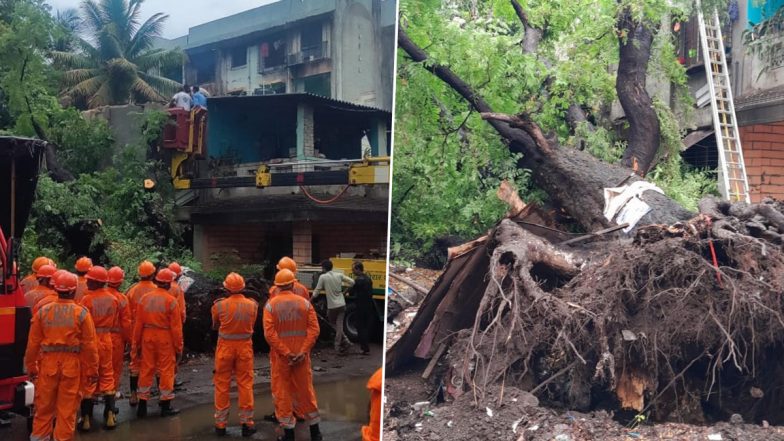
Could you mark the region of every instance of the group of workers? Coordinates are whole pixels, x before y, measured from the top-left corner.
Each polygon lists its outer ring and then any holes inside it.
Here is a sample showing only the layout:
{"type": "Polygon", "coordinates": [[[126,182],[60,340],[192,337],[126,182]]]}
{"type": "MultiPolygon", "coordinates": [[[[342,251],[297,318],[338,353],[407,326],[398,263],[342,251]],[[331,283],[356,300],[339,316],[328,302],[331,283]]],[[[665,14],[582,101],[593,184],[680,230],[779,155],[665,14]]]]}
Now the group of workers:
{"type": "Polygon", "coordinates": [[[196,86],[183,85],[182,89],[173,96],[170,102],[170,106],[181,108],[188,111],[196,107],[207,108],[207,98],[209,97],[209,93],[204,88],[200,88],[197,84],[196,86]]]}
{"type": "MultiPolygon", "coordinates": [[[[75,274],[58,268],[51,259],[40,257],[33,262],[33,273],[20,282],[25,292],[25,299],[33,314],[25,361],[27,371],[36,388],[31,441],[73,440],[75,430],[89,431],[93,423],[93,408],[97,398],[103,398],[104,429],[114,429],[116,422],[118,393],[126,344],[130,347],[130,405],[135,406],[138,419],[146,417],[153,384],[157,376],[161,417],[175,415],[180,411],[173,407],[175,376],[183,351],[182,326],[186,318],[184,294],[178,283],[183,268],[175,262],[159,270],[152,262],[144,261],[138,267],[139,280],[124,293],[119,290],[126,276],[121,268],[96,266],[86,256],[76,260],[75,274]]],[[[262,309],[264,335],[270,347],[271,386],[276,420],[283,430],[279,440],[293,441],[297,419],[309,423],[311,440],[321,441],[318,406],[312,379],[310,353],[320,332],[318,320],[307,289],[296,280],[296,262],[285,256],[278,264],[273,287],[269,290],[269,299],[262,309]]],[[[232,376],[237,383],[241,430],[244,437],[255,434],[253,381],[254,370],[253,334],[260,304],[244,295],[245,279],[232,271],[222,282],[228,295],[215,301],[211,310],[213,327],[218,333],[214,373],[215,432],[219,435],[226,435],[230,405],[229,393],[232,376]]],[[[362,440],[379,440],[380,429],[381,369],[367,383],[371,393],[370,424],[362,428],[362,440]]]]}

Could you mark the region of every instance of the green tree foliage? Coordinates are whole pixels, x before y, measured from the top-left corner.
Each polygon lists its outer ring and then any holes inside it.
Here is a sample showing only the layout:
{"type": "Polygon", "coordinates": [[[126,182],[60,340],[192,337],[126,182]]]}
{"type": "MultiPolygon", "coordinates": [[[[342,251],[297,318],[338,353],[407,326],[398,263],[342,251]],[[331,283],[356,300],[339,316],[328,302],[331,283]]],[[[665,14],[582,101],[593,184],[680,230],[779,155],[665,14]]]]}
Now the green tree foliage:
{"type": "Polygon", "coordinates": [[[64,74],[65,94],[77,100],[86,100],[89,107],[117,104],[125,104],[130,102],[167,101],[180,85],[176,82],[153,73],[167,70],[182,64],[184,53],[180,50],[153,49],[153,39],[161,35],[162,27],[168,16],[158,12],[141,24],[139,17],[143,0],[85,0],[82,5],[84,31],[89,35],[89,40],[77,39],[79,50],[73,52],[53,51],[52,55],[57,64],[68,69],[64,74]]]}
{"type": "MultiPolygon", "coordinates": [[[[604,161],[618,162],[626,143],[609,119],[609,108],[616,98],[615,71],[618,61],[617,17],[626,7],[637,20],[658,28],[665,19],[689,16],[691,2],[591,0],[520,0],[528,26],[541,30],[543,35],[535,52],[523,51],[524,25],[509,0],[402,0],[400,25],[430,57],[424,64],[411,62],[401,50],[398,57],[392,228],[394,257],[408,259],[430,245],[436,237],[448,235],[471,236],[486,231],[506,210],[494,195],[501,179],[513,181],[526,201],[546,201],[547,196],[530,185],[528,171],[517,169],[517,159],[481,118],[453,91],[424,68],[431,63],[446,65],[469,84],[498,112],[513,114],[527,112],[544,130],[555,134],[565,147],[583,148],[604,161]],[[571,128],[565,112],[575,103],[585,112],[589,122],[571,128]]],[[[660,158],[667,160],[653,171],[657,182],[669,194],[689,207],[710,188],[706,173],[687,169],[677,150],[672,154],[670,141],[680,144],[678,120],[673,118],[674,127],[663,124],[660,158]]],[[[688,105],[685,70],[676,61],[674,45],[668,32],[656,36],[650,73],[674,84],[688,105]]]]}
{"type": "MultiPolygon", "coordinates": [[[[750,28],[744,31],[743,36],[743,41],[749,52],[759,57],[764,66],[759,75],[761,75],[775,68],[781,67],[784,63],[784,5],[782,5],[769,17],[767,17],[758,23],[752,23],[750,28]]],[[[765,4],[765,0],[756,2],[756,3],[765,4]]]]}

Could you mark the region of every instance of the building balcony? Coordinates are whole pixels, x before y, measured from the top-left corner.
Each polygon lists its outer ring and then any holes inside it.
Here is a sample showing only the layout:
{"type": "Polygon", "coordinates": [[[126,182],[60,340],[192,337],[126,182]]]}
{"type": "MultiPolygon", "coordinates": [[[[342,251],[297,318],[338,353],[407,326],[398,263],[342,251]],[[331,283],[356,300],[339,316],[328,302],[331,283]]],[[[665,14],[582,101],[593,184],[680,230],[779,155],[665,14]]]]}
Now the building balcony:
{"type": "Polygon", "coordinates": [[[289,54],[288,61],[289,66],[293,66],[313,62],[331,58],[330,57],[330,46],[328,41],[324,41],[319,44],[314,46],[305,47],[299,52],[289,54]]]}

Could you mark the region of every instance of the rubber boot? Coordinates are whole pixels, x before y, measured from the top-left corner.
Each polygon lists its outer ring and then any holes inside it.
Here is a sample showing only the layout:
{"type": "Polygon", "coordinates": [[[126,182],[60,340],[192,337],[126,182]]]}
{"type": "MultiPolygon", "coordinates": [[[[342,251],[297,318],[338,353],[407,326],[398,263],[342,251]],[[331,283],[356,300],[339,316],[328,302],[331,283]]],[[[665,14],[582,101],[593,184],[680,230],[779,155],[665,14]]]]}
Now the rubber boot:
{"type": "Polygon", "coordinates": [[[131,394],[129,400],[129,406],[136,406],[139,401],[137,392],[138,386],[138,376],[130,376],[130,384],[131,394]]]}
{"type": "Polygon", "coordinates": [[[162,417],[178,415],[180,411],[177,409],[172,407],[172,400],[166,400],[164,401],[160,401],[161,415],[162,417]]]}
{"type": "Polygon", "coordinates": [[[295,441],[295,433],[294,429],[284,429],[284,435],[280,437],[278,437],[277,441],[295,441]]]}
{"type": "Polygon", "coordinates": [[[115,398],[114,394],[106,394],[104,397],[104,429],[108,430],[112,430],[116,428],[116,417],[115,398]]]}
{"type": "Polygon", "coordinates": [[[147,415],[147,400],[138,400],[137,414],[137,418],[145,418],[147,415]]]}
{"type": "Polygon", "coordinates": [[[227,433],[227,429],[224,427],[215,427],[215,432],[217,436],[225,436],[227,433]]]}
{"type": "Polygon", "coordinates": [[[78,430],[82,432],[86,432],[90,431],[91,427],[92,420],[93,414],[93,408],[94,404],[92,399],[85,399],[81,401],[81,418],[78,424],[78,430]]]}
{"type": "Polygon", "coordinates": [[[242,436],[245,437],[249,437],[256,433],[257,429],[253,426],[242,424],[242,436]]]}
{"type": "Polygon", "coordinates": [[[311,441],[322,441],[323,439],[320,429],[318,424],[314,424],[310,426],[310,437],[311,441]]]}

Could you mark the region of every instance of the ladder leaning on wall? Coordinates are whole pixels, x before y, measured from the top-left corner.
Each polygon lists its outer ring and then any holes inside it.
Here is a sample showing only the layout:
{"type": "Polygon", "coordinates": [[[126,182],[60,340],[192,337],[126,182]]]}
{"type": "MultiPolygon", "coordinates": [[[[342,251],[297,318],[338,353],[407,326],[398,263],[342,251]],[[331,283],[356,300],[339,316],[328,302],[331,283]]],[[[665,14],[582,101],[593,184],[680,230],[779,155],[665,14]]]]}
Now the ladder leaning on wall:
{"type": "Polygon", "coordinates": [[[712,115],[716,140],[719,156],[719,189],[723,197],[731,202],[743,202],[750,203],[748,183],[732,94],[718,12],[714,10],[706,24],[699,0],[696,0],[700,37],[704,63],[711,101],[712,115]]]}

